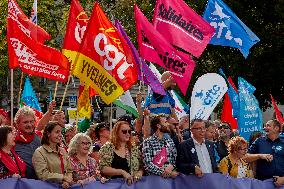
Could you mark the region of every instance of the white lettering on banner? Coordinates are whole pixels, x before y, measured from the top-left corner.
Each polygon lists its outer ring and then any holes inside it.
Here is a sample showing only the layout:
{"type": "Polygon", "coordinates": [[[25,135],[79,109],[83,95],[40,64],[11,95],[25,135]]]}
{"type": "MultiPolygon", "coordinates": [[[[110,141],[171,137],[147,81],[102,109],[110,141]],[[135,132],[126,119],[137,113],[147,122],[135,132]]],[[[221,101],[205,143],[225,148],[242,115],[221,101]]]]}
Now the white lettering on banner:
{"type": "Polygon", "coordinates": [[[86,30],[86,26],[82,26],[82,28],[78,22],[77,22],[75,30],[75,38],[78,43],[81,44],[84,34],[86,30]]]}
{"type": "Polygon", "coordinates": [[[20,11],[16,5],[14,1],[8,1],[8,18],[9,18],[15,21],[16,23],[17,21],[18,26],[23,32],[24,33],[29,37],[30,37],[30,35],[31,31],[22,25],[22,23],[18,20],[18,16],[21,12],[20,11]]]}
{"type": "MultiPolygon", "coordinates": [[[[245,133],[249,132],[250,133],[255,131],[259,131],[259,130],[257,126],[252,126],[254,127],[240,128],[240,133],[245,133]]],[[[254,124],[250,124],[248,125],[252,125],[254,124]]]]}
{"type": "Polygon", "coordinates": [[[102,33],[99,33],[96,37],[94,41],[94,47],[96,51],[100,56],[105,57],[104,62],[103,60],[104,66],[104,68],[109,71],[113,70],[117,65],[119,62],[123,61],[123,62],[117,70],[117,72],[119,79],[123,79],[125,78],[124,74],[125,72],[130,66],[133,67],[133,64],[129,64],[126,60],[126,56],[122,53],[118,51],[118,50],[114,45],[108,44],[107,36],[102,33]],[[104,47],[102,50],[100,46],[101,42],[103,42],[104,46],[104,47]]]}
{"type": "Polygon", "coordinates": [[[15,53],[18,58],[18,61],[25,64],[31,64],[31,65],[40,67],[48,69],[57,71],[59,67],[60,66],[55,65],[47,64],[43,62],[36,59],[37,54],[35,53],[30,49],[23,43],[18,39],[14,38],[10,38],[11,44],[13,46],[15,53]]]}
{"type": "Polygon", "coordinates": [[[240,38],[236,38],[231,35],[232,34],[230,30],[228,28],[229,28],[222,19],[230,19],[230,16],[226,15],[222,10],[224,9],[216,2],[215,3],[215,11],[210,14],[214,16],[212,17],[208,17],[213,21],[209,24],[216,29],[216,32],[218,28],[218,32],[214,34],[218,36],[215,37],[220,38],[222,35],[224,27],[228,29],[227,30],[224,36],[225,38],[226,39],[231,41],[232,39],[240,46],[242,46],[242,39],[240,38]],[[218,17],[220,18],[215,18],[218,17]]]}

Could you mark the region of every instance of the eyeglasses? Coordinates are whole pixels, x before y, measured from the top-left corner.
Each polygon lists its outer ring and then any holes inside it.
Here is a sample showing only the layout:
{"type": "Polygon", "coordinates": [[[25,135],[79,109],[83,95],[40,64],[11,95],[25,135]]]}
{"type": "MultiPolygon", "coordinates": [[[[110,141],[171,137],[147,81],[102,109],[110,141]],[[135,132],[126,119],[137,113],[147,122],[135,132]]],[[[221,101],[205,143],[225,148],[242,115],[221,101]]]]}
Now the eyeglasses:
{"type": "Polygon", "coordinates": [[[230,129],[230,127],[226,125],[220,125],[222,126],[218,127],[219,130],[224,129],[230,129]]]}
{"type": "Polygon", "coordinates": [[[205,128],[200,128],[202,127],[198,128],[191,128],[191,130],[204,131],[207,129],[205,128]]]}
{"type": "Polygon", "coordinates": [[[129,130],[121,130],[121,131],[124,135],[128,133],[129,134],[131,135],[131,132],[133,131],[129,130]]]}
{"type": "Polygon", "coordinates": [[[90,146],[91,144],[91,142],[81,142],[82,145],[90,146]]]}

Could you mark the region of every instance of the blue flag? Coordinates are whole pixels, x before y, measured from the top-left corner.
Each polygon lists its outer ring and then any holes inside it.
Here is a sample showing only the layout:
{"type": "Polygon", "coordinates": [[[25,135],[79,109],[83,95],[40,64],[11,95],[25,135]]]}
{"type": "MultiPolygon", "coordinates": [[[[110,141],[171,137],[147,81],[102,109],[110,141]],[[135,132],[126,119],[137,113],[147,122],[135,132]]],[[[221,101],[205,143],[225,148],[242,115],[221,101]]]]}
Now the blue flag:
{"type": "Polygon", "coordinates": [[[257,100],[253,94],[256,89],[255,87],[250,84],[245,80],[239,76],[238,80],[239,92],[239,99],[240,103],[239,106],[238,125],[239,131],[241,136],[248,140],[252,132],[257,131],[261,131],[262,129],[262,111],[259,107],[259,104],[257,100]]]}
{"type": "Polygon", "coordinates": [[[224,73],[222,69],[219,69],[219,73],[223,76],[226,81],[228,85],[228,90],[227,92],[229,96],[231,104],[232,104],[233,116],[235,118],[239,117],[238,116],[239,108],[239,96],[238,94],[233,87],[224,73]]]}
{"type": "Polygon", "coordinates": [[[219,0],[209,0],[203,17],[212,26],[216,29],[216,31],[209,44],[217,45],[234,47],[239,49],[246,59],[249,53],[249,49],[255,44],[261,40],[241,21],[223,1],[219,0]]]}
{"type": "Polygon", "coordinates": [[[21,101],[26,105],[39,111],[42,112],[41,108],[39,104],[38,100],[34,91],[31,83],[29,77],[26,77],[24,88],[21,98],[21,101]]]}

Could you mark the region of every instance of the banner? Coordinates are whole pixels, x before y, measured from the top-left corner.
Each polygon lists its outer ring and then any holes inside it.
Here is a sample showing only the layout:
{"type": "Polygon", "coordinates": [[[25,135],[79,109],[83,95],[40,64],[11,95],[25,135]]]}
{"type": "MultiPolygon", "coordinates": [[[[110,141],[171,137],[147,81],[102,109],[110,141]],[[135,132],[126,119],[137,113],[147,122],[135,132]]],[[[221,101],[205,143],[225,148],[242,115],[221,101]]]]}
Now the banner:
{"type": "MultiPolygon", "coordinates": [[[[9,60],[9,64],[11,69],[15,68],[19,66],[22,71],[30,75],[42,77],[63,82],[67,82],[69,71],[69,65],[68,61],[65,56],[55,49],[44,45],[33,39],[23,32],[20,23],[14,20],[18,15],[14,12],[19,7],[12,7],[14,1],[9,1],[7,34],[8,46],[9,60]]],[[[28,22],[32,23],[29,19],[28,22]]]]}
{"type": "MultiPolygon", "coordinates": [[[[213,174],[205,174],[202,178],[192,175],[189,176],[181,175],[174,179],[165,179],[161,177],[157,176],[152,176],[142,177],[142,179],[136,183],[129,186],[126,183],[123,179],[117,179],[111,180],[103,184],[99,181],[91,182],[83,186],[84,189],[127,189],[151,189],[155,188],[172,189],[275,189],[272,179],[262,181],[255,179],[244,178],[238,179],[230,177],[225,175],[215,173],[213,174]]],[[[21,178],[10,178],[8,179],[1,179],[0,184],[3,188],[8,189],[39,189],[37,188],[46,189],[57,189],[62,187],[59,184],[37,180],[21,178]]],[[[68,188],[71,189],[81,189],[83,185],[76,184],[68,188]]],[[[277,189],[284,189],[284,186],[280,187],[277,189]]]]}
{"type": "Polygon", "coordinates": [[[215,29],[212,27],[200,16],[192,9],[182,0],[157,0],[153,19],[153,24],[158,32],[164,36],[171,44],[179,47],[189,52],[194,56],[199,57],[202,53],[206,47],[213,35],[214,35],[215,29]]]}
{"type": "Polygon", "coordinates": [[[257,100],[253,94],[256,89],[255,87],[250,84],[245,80],[239,76],[238,80],[239,94],[239,99],[240,103],[239,107],[240,107],[239,111],[238,120],[238,125],[240,136],[244,137],[247,141],[252,132],[257,131],[261,131],[262,129],[262,111],[259,107],[258,101],[257,100]]]}
{"type": "Polygon", "coordinates": [[[246,59],[249,53],[249,49],[255,44],[261,40],[240,20],[225,3],[221,0],[209,0],[203,17],[208,22],[216,29],[216,32],[212,39],[211,38],[210,44],[217,45],[234,47],[239,49],[246,59]]]}
{"type": "Polygon", "coordinates": [[[223,108],[222,106],[221,120],[222,122],[226,122],[230,124],[232,129],[238,129],[237,121],[236,118],[233,117],[232,106],[228,93],[229,92],[227,92],[224,97],[223,108]]]}
{"type": "Polygon", "coordinates": [[[162,85],[158,79],[153,73],[143,59],[140,59],[139,55],[135,47],[132,43],[121,25],[118,20],[116,20],[115,25],[118,30],[124,38],[131,49],[133,53],[135,60],[136,65],[139,72],[138,75],[138,79],[146,84],[150,86],[153,91],[159,94],[165,95],[166,94],[162,85]],[[143,75],[143,80],[142,77],[142,73],[143,75]]]}
{"type": "Polygon", "coordinates": [[[138,35],[138,42],[140,55],[144,58],[149,61],[157,64],[170,71],[173,77],[181,91],[185,96],[187,91],[190,80],[195,66],[195,62],[189,57],[185,57],[185,55],[176,51],[159,32],[157,32],[151,23],[147,19],[140,10],[136,4],[135,7],[135,15],[136,27],[138,35]]]}
{"type": "Polygon", "coordinates": [[[198,78],[198,79],[195,84],[193,89],[191,99],[190,116],[190,120],[196,119],[200,119],[207,120],[212,112],[228,89],[225,79],[221,76],[215,73],[207,73],[198,78]]]}
{"type": "Polygon", "coordinates": [[[91,18],[89,21],[77,58],[72,70],[72,74],[76,76],[88,86],[92,86],[106,104],[110,104],[112,102],[130,88],[137,80],[137,68],[131,50],[123,38],[111,22],[110,22],[97,2],[96,2],[93,9],[91,18]]]}
{"type": "MultiPolygon", "coordinates": [[[[69,120],[69,124],[72,124],[76,122],[77,110],[77,108],[67,108],[67,111],[69,120]]],[[[79,122],[85,119],[85,116],[84,115],[79,113],[78,116],[78,120],[79,122]]]]}
{"type": "Polygon", "coordinates": [[[37,0],[34,0],[33,7],[32,6],[31,16],[30,20],[34,23],[37,24],[37,0]]]}

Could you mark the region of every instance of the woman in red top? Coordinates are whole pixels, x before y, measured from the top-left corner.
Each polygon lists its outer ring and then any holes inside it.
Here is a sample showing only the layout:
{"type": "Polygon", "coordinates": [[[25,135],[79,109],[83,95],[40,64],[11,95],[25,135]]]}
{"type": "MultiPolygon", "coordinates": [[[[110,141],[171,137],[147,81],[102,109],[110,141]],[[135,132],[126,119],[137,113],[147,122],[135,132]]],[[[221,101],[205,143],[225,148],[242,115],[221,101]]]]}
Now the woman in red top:
{"type": "Polygon", "coordinates": [[[24,177],[25,175],[26,165],[17,154],[13,149],[14,145],[15,147],[16,132],[12,127],[8,126],[0,126],[0,178],[17,177],[24,177]]]}

